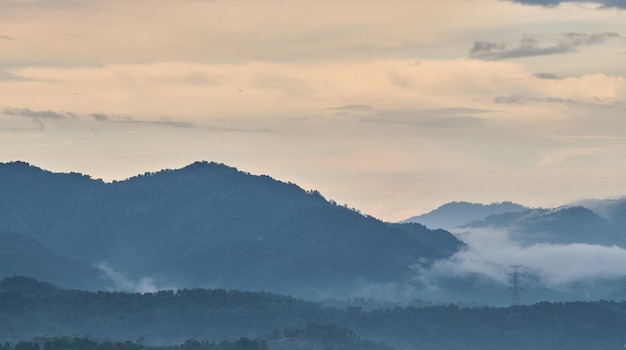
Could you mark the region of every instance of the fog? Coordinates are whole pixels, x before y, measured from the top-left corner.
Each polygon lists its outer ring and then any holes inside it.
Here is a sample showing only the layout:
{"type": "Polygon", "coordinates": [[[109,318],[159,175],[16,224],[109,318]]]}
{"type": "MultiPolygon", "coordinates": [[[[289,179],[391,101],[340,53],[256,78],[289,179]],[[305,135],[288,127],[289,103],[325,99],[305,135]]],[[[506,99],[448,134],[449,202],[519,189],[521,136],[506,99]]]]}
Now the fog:
{"type": "Polygon", "coordinates": [[[586,244],[559,244],[539,243],[528,246],[512,240],[505,229],[480,228],[478,229],[457,229],[454,234],[468,244],[467,248],[457,253],[448,259],[435,262],[430,268],[422,271],[422,279],[435,280],[444,277],[462,277],[478,274],[503,285],[508,285],[512,265],[522,265],[520,271],[539,284],[552,289],[566,289],[576,284],[592,284],[598,281],[620,279],[626,274],[622,266],[626,266],[626,250],[616,246],[605,246],[586,244]]]}
{"type": "Polygon", "coordinates": [[[141,277],[137,279],[132,278],[122,271],[117,270],[107,262],[102,262],[94,266],[100,270],[102,274],[110,284],[109,290],[117,290],[127,292],[146,293],[150,293],[162,290],[175,290],[178,289],[171,286],[158,285],[155,278],[146,276],[141,277]]]}

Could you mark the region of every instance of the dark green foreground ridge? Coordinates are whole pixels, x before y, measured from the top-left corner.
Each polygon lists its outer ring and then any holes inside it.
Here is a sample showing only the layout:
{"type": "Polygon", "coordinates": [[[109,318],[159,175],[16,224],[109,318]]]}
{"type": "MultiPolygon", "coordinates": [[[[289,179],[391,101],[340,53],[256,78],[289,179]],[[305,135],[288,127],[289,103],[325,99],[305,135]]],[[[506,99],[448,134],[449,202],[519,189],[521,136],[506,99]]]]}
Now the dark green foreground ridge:
{"type": "MultiPolygon", "coordinates": [[[[86,335],[90,338],[121,342],[140,339],[147,344],[181,344],[190,339],[214,342],[228,341],[235,342],[241,338],[265,341],[271,349],[281,345],[299,343],[292,339],[308,334],[332,334],[340,340],[342,335],[355,341],[361,339],[382,342],[399,349],[620,349],[626,342],[626,302],[599,301],[595,302],[546,303],[506,308],[481,307],[473,308],[461,308],[451,305],[418,308],[414,307],[402,307],[365,311],[357,307],[343,308],[328,308],[315,303],[280,295],[217,289],[188,289],[151,293],[89,292],[63,289],[22,277],[15,277],[0,281],[0,341],[16,342],[41,337],[58,337],[70,335],[86,335]]],[[[358,349],[381,344],[364,341],[351,344],[358,349]]]]}

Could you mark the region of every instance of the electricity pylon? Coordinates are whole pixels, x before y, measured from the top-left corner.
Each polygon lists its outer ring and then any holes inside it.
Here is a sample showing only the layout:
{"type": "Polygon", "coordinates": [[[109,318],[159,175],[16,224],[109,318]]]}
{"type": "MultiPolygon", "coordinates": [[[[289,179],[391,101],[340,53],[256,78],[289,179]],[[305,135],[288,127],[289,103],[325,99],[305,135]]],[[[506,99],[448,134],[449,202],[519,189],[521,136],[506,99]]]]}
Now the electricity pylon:
{"type": "Polygon", "coordinates": [[[513,273],[509,274],[510,278],[509,282],[511,283],[512,294],[511,301],[511,306],[521,305],[520,298],[520,294],[519,292],[521,288],[520,285],[521,282],[519,277],[523,275],[518,272],[518,269],[522,266],[520,265],[514,265],[510,267],[514,268],[513,269],[513,273]]]}

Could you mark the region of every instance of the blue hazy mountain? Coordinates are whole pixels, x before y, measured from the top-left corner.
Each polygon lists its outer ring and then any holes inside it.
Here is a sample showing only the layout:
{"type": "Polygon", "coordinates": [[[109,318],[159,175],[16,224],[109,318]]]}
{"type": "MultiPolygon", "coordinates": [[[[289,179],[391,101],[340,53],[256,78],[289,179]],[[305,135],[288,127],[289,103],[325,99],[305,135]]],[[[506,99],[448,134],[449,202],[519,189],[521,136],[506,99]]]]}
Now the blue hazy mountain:
{"type": "MultiPolygon", "coordinates": [[[[433,231],[416,224],[390,224],[327,200],[315,191],[306,191],[294,184],[277,181],[267,176],[252,175],[222,164],[198,162],[181,169],[148,173],[125,180],[108,183],[75,173],[53,173],[22,162],[0,164],[0,230],[15,232],[31,241],[32,245],[84,266],[103,266],[112,280],[138,280],[147,278],[158,285],[185,287],[214,287],[272,291],[304,296],[348,296],[372,285],[414,283],[415,268],[449,256],[464,245],[444,230],[433,231]]],[[[64,285],[65,281],[54,277],[71,268],[60,264],[57,272],[35,275],[44,280],[64,285]]],[[[45,264],[46,258],[24,249],[22,259],[37,266],[45,264]]],[[[94,285],[85,283],[84,288],[90,289],[94,285]]]]}
{"type": "Polygon", "coordinates": [[[512,240],[528,245],[542,243],[564,244],[577,243],[583,243],[609,246],[616,245],[626,248],[626,237],[623,232],[626,213],[626,207],[623,201],[617,201],[603,208],[608,215],[601,215],[583,206],[567,206],[554,209],[532,209],[524,211],[495,215],[468,224],[464,228],[477,228],[486,227],[497,228],[507,231],[512,240]]]}
{"type": "Polygon", "coordinates": [[[464,225],[477,220],[481,220],[489,216],[511,212],[518,212],[528,210],[528,208],[518,204],[510,202],[505,202],[488,204],[484,204],[465,202],[451,202],[441,206],[438,208],[425,214],[415,216],[403,221],[406,223],[420,223],[430,228],[440,228],[448,230],[464,225]]]}

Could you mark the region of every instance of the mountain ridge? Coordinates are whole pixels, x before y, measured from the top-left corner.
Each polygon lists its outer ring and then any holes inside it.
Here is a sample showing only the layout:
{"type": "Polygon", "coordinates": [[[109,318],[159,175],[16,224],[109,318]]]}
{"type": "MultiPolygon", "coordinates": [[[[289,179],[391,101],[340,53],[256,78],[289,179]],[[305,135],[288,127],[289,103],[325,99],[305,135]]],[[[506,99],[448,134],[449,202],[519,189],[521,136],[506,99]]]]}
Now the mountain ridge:
{"type": "Polygon", "coordinates": [[[75,173],[53,173],[22,162],[0,165],[0,228],[30,237],[57,254],[95,266],[106,266],[110,276],[133,281],[148,280],[155,285],[198,287],[210,286],[271,291],[290,294],[338,293],[349,296],[367,285],[377,285],[414,283],[415,265],[423,265],[448,256],[462,247],[462,243],[446,231],[435,231],[416,226],[406,230],[328,201],[318,191],[306,191],[294,184],[276,180],[266,175],[253,175],[222,164],[204,161],[193,163],[180,169],[147,173],[108,183],[75,173]],[[430,236],[444,237],[432,240],[430,236]]]}
{"type": "Polygon", "coordinates": [[[487,218],[469,223],[459,229],[496,228],[507,231],[511,239],[527,245],[544,243],[561,244],[583,243],[607,246],[615,245],[626,248],[626,239],[621,232],[621,221],[620,202],[616,202],[616,208],[612,216],[605,217],[590,209],[580,205],[564,206],[552,209],[531,209],[524,211],[494,215],[487,218]]]}

